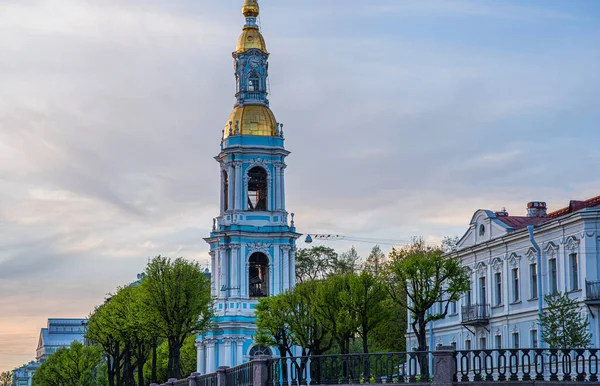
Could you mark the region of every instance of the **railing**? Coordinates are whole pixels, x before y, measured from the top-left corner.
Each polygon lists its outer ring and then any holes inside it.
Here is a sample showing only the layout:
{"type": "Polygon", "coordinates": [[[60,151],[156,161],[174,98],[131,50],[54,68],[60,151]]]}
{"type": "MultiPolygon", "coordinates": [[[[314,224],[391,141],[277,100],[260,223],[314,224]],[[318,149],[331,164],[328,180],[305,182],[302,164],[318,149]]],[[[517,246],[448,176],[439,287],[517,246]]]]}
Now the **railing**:
{"type": "Polygon", "coordinates": [[[217,373],[211,373],[213,374],[209,374],[198,376],[196,376],[196,386],[217,386],[217,373]]]}
{"type": "Polygon", "coordinates": [[[189,383],[188,379],[182,379],[180,380],[175,381],[171,384],[174,386],[182,386],[186,385],[187,386],[189,383]]]}
{"type": "Polygon", "coordinates": [[[471,323],[475,322],[480,323],[485,323],[489,322],[490,312],[490,306],[487,304],[476,304],[472,305],[462,306],[462,323],[471,323]]]}
{"type": "Polygon", "coordinates": [[[478,350],[458,351],[454,353],[456,369],[455,382],[463,382],[483,381],[487,382],[500,381],[585,381],[598,382],[598,349],[499,349],[497,350],[478,350]]]}
{"type": "Polygon", "coordinates": [[[299,357],[273,358],[267,361],[268,371],[267,386],[304,385],[378,383],[395,384],[413,382],[429,382],[433,379],[429,375],[428,367],[430,352],[411,352],[409,353],[389,353],[334,355],[299,357]]]}
{"type": "Polygon", "coordinates": [[[250,362],[243,364],[226,370],[226,379],[227,385],[244,386],[253,386],[253,362],[250,362]]]}
{"type": "Polygon", "coordinates": [[[591,301],[599,301],[600,299],[600,281],[591,281],[585,280],[586,286],[586,300],[591,301]]]}

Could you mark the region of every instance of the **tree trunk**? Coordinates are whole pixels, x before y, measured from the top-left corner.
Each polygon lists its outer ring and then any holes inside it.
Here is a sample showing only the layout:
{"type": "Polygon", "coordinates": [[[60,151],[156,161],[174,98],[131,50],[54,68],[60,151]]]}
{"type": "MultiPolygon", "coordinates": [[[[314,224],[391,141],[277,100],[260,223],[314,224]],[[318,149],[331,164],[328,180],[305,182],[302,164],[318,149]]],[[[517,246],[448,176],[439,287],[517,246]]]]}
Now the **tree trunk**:
{"type": "Polygon", "coordinates": [[[426,330],[425,316],[426,315],[422,314],[417,316],[418,326],[418,332],[417,336],[418,342],[418,359],[420,370],[421,377],[429,377],[429,368],[428,357],[427,353],[426,330]]]}
{"type": "Polygon", "coordinates": [[[157,340],[154,340],[152,347],[152,355],[151,376],[151,382],[153,383],[157,383],[157,340]]]}
{"type": "Polygon", "coordinates": [[[181,376],[181,365],[180,356],[181,344],[177,338],[173,339],[169,339],[169,361],[171,365],[171,370],[168,374],[168,378],[175,378],[179,379],[181,376]]]}
{"type": "Polygon", "coordinates": [[[116,379],[116,385],[118,386],[122,386],[121,381],[121,359],[120,346],[119,342],[116,342],[115,346],[116,350],[116,356],[114,359],[114,363],[116,379]]]}
{"type": "Polygon", "coordinates": [[[109,386],[115,386],[115,380],[114,363],[114,359],[111,360],[112,357],[109,353],[107,356],[107,371],[109,386]]]}

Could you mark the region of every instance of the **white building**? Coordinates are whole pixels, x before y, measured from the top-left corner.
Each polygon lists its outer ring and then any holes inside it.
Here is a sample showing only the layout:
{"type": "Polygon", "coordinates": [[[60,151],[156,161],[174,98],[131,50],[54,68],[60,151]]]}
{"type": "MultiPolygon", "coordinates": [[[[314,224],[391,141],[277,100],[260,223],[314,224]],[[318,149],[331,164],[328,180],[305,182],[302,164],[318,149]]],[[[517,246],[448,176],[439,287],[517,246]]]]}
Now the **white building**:
{"type": "MultiPolygon", "coordinates": [[[[578,299],[589,319],[593,347],[600,348],[600,196],[586,201],[571,201],[569,207],[547,214],[545,202],[528,203],[527,216],[512,216],[503,211],[478,210],[473,216],[467,232],[460,240],[456,251],[450,252],[460,258],[471,274],[471,289],[464,295],[460,304],[451,304],[449,315],[443,320],[435,322],[428,332],[428,347],[434,347],[440,344],[466,350],[471,349],[526,348],[545,347],[540,341],[540,332],[537,323],[539,307],[544,308],[543,295],[558,292],[569,293],[571,297],[578,299]]],[[[409,328],[407,337],[409,350],[417,346],[415,336],[409,328]]]]}

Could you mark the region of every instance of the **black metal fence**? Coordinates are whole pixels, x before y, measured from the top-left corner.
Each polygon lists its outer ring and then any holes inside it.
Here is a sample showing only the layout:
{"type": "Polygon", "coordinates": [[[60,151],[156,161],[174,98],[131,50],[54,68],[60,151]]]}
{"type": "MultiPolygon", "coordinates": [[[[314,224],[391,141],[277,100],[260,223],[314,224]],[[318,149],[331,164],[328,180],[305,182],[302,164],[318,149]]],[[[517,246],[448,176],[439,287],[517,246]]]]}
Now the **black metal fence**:
{"type": "Polygon", "coordinates": [[[244,386],[253,386],[253,362],[249,362],[232,368],[227,369],[225,373],[227,385],[244,386]]]}
{"type": "Polygon", "coordinates": [[[385,383],[394,384],[413,382],[428,382],[432,380],[429,369],[430,352],[411,352],[405,353],[350,354],[346,355],[328,355],[304,357],[297,357],[275,358],[267,361],[268,371],[268,378],[267,385],[272,386],[304,385],[385,383]]]}
{"type": "Polygon", "coordinates": [[[216,372],[211,374],[201,375],[195,377],[196,386],[217,386],[217,376],[216,372]]]}
{"type": "Polygon", "coordinates": [[[456,351],[454,355],[456,368],[455,382],[462,382],[483,381],[487,382],[500,381],[585,381],[598,382],[598,349],[498,349],[496,350],[478,350],[456,351]]]}

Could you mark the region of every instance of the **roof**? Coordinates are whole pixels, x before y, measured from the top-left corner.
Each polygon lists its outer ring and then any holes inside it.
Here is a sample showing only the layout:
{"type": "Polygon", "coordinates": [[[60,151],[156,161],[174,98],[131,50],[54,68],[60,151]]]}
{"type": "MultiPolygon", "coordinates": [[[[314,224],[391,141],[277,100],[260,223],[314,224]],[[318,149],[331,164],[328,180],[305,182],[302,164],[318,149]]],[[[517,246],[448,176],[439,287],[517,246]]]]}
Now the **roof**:
{"type": "Polygon", "coordinates": [[[548,218],[542,217],[537,217],[515,216],[504,216],[502,217],[497,217],[497,219],[501,221],[508,226],[514,229],[524,228],[530,225],[536,225],[540,224],[549,220],[548,218]]]}
{"type": "Polygon", "coordinates": [[[557,218],[577,211],[582,209],[600,206],[600,196],[599,196],[583,201],[578,201],[574,200],[570,201],[569,206],[548,214],[548,218],[557,218]]]}

